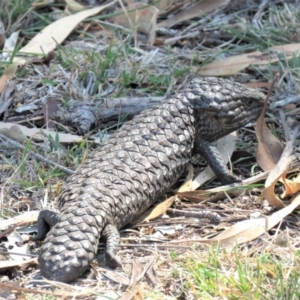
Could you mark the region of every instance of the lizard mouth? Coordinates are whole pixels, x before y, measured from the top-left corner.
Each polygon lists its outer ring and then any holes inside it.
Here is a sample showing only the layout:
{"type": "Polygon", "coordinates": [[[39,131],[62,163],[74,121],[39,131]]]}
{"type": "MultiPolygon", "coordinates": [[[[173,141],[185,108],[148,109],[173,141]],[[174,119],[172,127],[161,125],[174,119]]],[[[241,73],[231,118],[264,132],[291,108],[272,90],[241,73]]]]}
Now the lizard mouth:
{"type": "Polygon", "coordinates": [[[234,115],[225,117],[225,124],[233,127],[238,126],[242,126],[250,122],[255,121],[257,120],[261,112],[262,108],[263,107],[255,107],[253,108],[246,108],[238,113],[234,115]],[[252,113],[250,116],[249,114],[249,110],[253,112],[252,113]]]}

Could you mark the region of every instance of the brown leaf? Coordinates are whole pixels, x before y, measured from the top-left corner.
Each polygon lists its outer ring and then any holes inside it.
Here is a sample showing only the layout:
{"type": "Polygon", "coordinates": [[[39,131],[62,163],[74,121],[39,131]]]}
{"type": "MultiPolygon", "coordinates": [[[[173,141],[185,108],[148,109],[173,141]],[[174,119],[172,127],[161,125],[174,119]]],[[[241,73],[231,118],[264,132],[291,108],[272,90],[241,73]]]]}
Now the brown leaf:
{"type": "Polygon", "coordinates": [[[6,85],[8,81],[8,77],[4,74],[2,74],[2,76],[0,78],[0,93],[2,93],[5,88],[6,85]]]}
{"type": "Polygon", "coordinates": [[[164,18],[166,18],[168,15],[175,14],[173,13],[181,9],[181,7],[182,7],[188,3],[189,3],[190,0],[186,0],[179,2],[177,0],[177,3],[175,2],[176,3],[164,11],[160,11],[159,13],[159,17],[160,16],[164,18]]]}
{"type": "MultiPolygon", "coordinates": [[[[55,140],[57,133],[59,137],[59,141],[62,143],[79,143],[83,141],[83,139],[81,136],[64,133],[59,133],[45,129],[42,129],[43,133],[47,135],[51,135],[55,140]]],[[[38,141],[44,141],[45,139],[44,135],[41,133],[41,129],[33,128],[29,128],[25,126],[22,125],[18,125],[22,131],[26,136],[38,141]]],[[[13,125],[15,125],[15,124],[7,122],[1,122],[0,120],[0,128],[9,128],[13,125]]],[[[99,143],[99,139],[96,139],[92,141],[96,142],[94,143],[99,143]]]]}
{"type": "Polygon", "coordinates": [[[273,136],[267,127],[264,121],[264,117],[267,107],[267,103],[274,85],[278,77],[277,73],[269,89],[267,97],[260,117],[258,121],[256,129],[255,129],[259,143],[256,155],[257,161],[264,171],[272,170],[271,171],[265,183],[265,188],[262,192],[262,195],[268,200],[270,204],[278,208],[282,208],[286,205],[277,196],[274,191],[275,186],[279,180],[285,185],[286,194],[289,194],[298,187],[293,184],[293,187],[286,179],[287,171],[290,164],[294,160],[293,151],[293,147],[298,131],[297,127],[291,134],[290,138],[284,149],[279,140],[273,136]]]}
{"type": "Polygon", "coordinates": [[[283,151],[283,147],[281,143],[271,132],[268,128],[265,122],[264,116],[267,109],[268,97],[265,102],[264,107],[260,116],[257,123],[255,130],[258,141],[258,147],[256,153],[256,159],[258,164],[264,171],[268,171],[272,169],[276,164],[280,158],[283,151]]]}
{"type": "Polygon", "coordinates": [[[288,179],[284,176],[282,179],[282,181],[285,186],[285,192],[280,196],[283,198],[290,195],[293,195],[300,191],[300,173],[294,180],[290,180],[288,179]]]}
{"type": "Polygon", "coordinates": [[[194,191],[190,191],[180,192],[176,193],[183,198],[190,201],[195,202],[200,202],[205,200],[219,192],[212,192],[204,190],[196,190],[194,191]]]}
{"type": "Polygon", "coordinates": [[[245,83],[245,87],[246,86],[250,88],[261,88],[265,87],[266,88],[270,88],[270,83],[268,82],[247,82],[249,83],[245,83]]]}
{"type": "Polygon", "coordinates": [[[171,241],[172,244],[177,244],[190,242],[194,243],[196,242],[215,245],[219,244],[223,246],[232,246],[236,244],[242,244],[253,240],[257,238],[278,224],[282,219],[288,215],[295,209],[300,205],[300,195],[298,195],[291,204],[276,212],[272,216],[267,216],[263,218],[247,220],[239,222],[227,229],[217,236],[211,239],[182,240],[171,241]]]}
{"type": "Polygon", "coordinates": [[[14,167],[12,165],[2,164],[0,166],[0,171],[8,170],[9,169],[13,169],[14,167]]]}
{"type": "Polygon", "coordinates": [[[170,27],[178,23],[197,17],[204,15],[206,13],[216,10],[216,9],[229,3],[231,1],[229,0],[204,0],[202,1],[198,1],[193,5],[184,10],[183,9],[180,13],[176,14],[172,17],[163,21],[158,24],[158,27],[170,27]]]}
{"type": "Polygon", "coordinates": [[[133,262],[132,271],[132,275],[130,280],[130,284],[125,293],[123,293],[120,299],[123,300],[142,300],[144,299],[143,294],[138,284],[140,283],[140,282],[144,277],[148,269],[153,267],[154,264],[157,258],[153,257],[147,263],[144,267],[143,267],[139,261],[135,260],[133,262]]]}
{"type": "Polygon", "coordinates": [[[190,185],[192,184],[194,175],[194,169],[192,164],[189,164],[188,167],[188,174],[184,182],[180,187],[178,190],[178,192],[190,191],[191,189],[190,185]]]}
{"type": "Polygon", "coordinates": [[[118,15],[113,18],[113,23],[123,26],[127,28],[131,28],[136,27],[138,31],[148,34],[150,44],[153,45],[155,39],[156,25],[157,16],[159,11],[155,6],[149,6],[140,10],[139,7],[144,6],[146,3],[131,3],[125,8],[128,10],[136,9],[133,11],[118,15]]]}
{"type": "Polygon", "coordinates": [[[32,259],[25,260],[19,259],[21,260],[11,261],[0,261],[0,270],[4,270],[15,267],[18,267],[29,264],[33,264],[37,265],[38,263],[37,258],[30,258],[32,259]]]}
{"type": "Polygon", "coordinates": [[[74,0],[65,0],[66,4],[67,4],[65,10],[65,11],[69,13],[72,12],[76,12],[84,10],[85,8],[84,6],[74,0]]]}
{"type": "Polygon", "coordinates": [[[8,80],[7,76],[5,74],[1,74],[3,75],[0,77],[0,93],[2,93],[4,91],[6,84],[8,80]]]}
{"type": "Polygon", "coordinates": [[[234,198],[241,194],[245,189],[242,187],[239,188],[230,186],[230,185],[221,186],[216,188],[204,190],[200,190],[181,192],[177,192],[177,195],[191,202],[197,202],[195,203],[203,202],[207,200],[212,201],[222,200],[227,196],[228,197],[234,198]]]}
{"type": "Polygon", "coordinates": [[[54,59],[55,55],[55,53],[56,52],[52,51],[51,52],[47,54],[42,57],[34,57],[31,61],[31,63],[36,64],[46,64],[49,68],[50,62],[54,59]]]}
{"type": "Polygon", "coordinates": [[[159,9],[159,14],[163,13],[170,9],[172,6],[174,2],[174,0],[161,0],[157,3],[156,1],[155,6],[156,7],[159,9]]]}
{"type": "Polygon", "coordinates": [[[0,230],[5,230],[9,228],[7,227],[13,226],[21,222],[25,224],[31,223],[37,221],[39,213],[39,211],[27,211],[29,212],[22,213],[22,214],[15,217],[0,221],[0,230]]]}
{"type": "Polygon", "coordinates": [[[50,120],[56,115],[56,114],[58,110],[58,102],[50,97],[48,98],[46,103],[41,110],[35,112],[34,114],[35,116],[38,115],[42,114],[43,116],[43,120],[44,120],[43,124],[40,125],[42,126],[47,125],[47,128],[53,129],[56,128],[56,123],[50,120]]]}
{"type": "Polygon", "coordinates": [[[13,125],[9,128],[0,128],[0,133],[6,136],[7,137],[19,142],[19,143],[23,144],[27,142],[28,140],[24,133],[22,131],[19,126],[15,125],[13,125]]]}
{"type": "Polygon", "coordinates": [[[139,278],[141,273],[143,273],[143,268],[140,262],[134,259],[132,269],[130,282],[130,286],[128,287],[126,292],[122,294],[121,300],[127,300],[136,299],[140,299],[135,297],[139,295],[139,290],[137,285],[139,281],[138,278],[139,278]]]}
{"type": "Polygon", "coordinates": [[[257,51],[229,57],[225,59],[220,60],[216,60],[206,65],[200,70],[198,68],[194,70],[200,75],[207,76],[226,76],[236,74],[251,65],[268,65],[273,62],[277,62],[281,57],[278,53],[284,54],[286,60],[290,60],[296,55],[297,55],[300,49],[300,43],[296,44],[289,44],[277,46],[273,46],[268,49],[264,52],[257,51]]]}
{"type": "Polygon", "coordinates": [[[0,78],[0,95],[4,90],[8,82],[8,81],[12,79],[16,71],[18,66],[14,64],[11,64],[5,69],[1,77],[0,78]]]}
{"type": "Polygon", "coordinates": [[[152,266],[150,266],[146,273],[146,274],[152,285],[156,285],[160,282],[159,281],[156,275],[153,264],[152,266]]]}
{"type": "MultiPolygon", "coordinates": [[[[52,23],[46,27],[32,39],[29,43],[18,51],[24,53],[33,53],[43,55],[47,54],[55,49],[58,44],[62,43],[80,22],[87,18],[91,16],[99,13],[106,8],[114,4],[115,2],[114,0],[106,5],[101,6],[90,9],[85,10],[75,14],[60,19],[52,23]]],[[[28,59],[21,57],[15,57],[13,61],[19,65],[26,64],[28,59]]]]}
{"type": "MultiPolygon", "coordinates": [[[[6,111],[11,104],[13,100],[13,94],[15,87],[15,83],[14,81],[10,81],[7,79],[4,90],[0,94],[0,115],[6,111]]],[[[0,79],[1,82],[1,78],[3,78],[2,76],[0,79]]]]}
{"type": "Polygon", "coordinates": [[[167,199],[159,204],[143,213],[143,214],[132,222],[130,223],[135,224],[142,222],[151,220],[161,215],[167,211],[170,207],[175,199],[175,196],[172,196],[167,199]]]}

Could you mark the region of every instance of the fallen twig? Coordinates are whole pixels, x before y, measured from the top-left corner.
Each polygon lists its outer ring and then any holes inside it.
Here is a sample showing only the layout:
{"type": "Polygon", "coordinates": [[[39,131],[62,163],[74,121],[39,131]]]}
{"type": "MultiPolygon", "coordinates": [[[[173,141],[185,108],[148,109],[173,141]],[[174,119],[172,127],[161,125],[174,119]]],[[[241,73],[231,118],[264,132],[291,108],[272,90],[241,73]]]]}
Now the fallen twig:
{"type": "Polygon", "coordinates": [[[0,133],[0,138],[4,141],[23,151],[26,150],[29,155],[42,162],[55,167],[70,175],[74,174],[74,171],[65,167],[46,158],[39,154],[35,153],[32,151],[28,150],[22,145],[20,143],[13,140],[7,137],[0,133]]]}

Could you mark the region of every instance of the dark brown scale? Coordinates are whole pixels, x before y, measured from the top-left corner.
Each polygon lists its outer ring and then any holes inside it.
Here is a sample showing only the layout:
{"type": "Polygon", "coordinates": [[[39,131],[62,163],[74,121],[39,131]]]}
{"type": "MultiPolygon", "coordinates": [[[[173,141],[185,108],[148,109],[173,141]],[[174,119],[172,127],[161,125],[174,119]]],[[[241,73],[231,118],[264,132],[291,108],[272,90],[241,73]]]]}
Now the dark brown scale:
{"type": "Polygon", "coordinates": [[[120,238],[118,230],[139,216],[165,193],[178,179],[186,168],[193,152],[200,153],[206,160],[223,183],[239,181],[235,176],[229,173],[216,150],[210,143],[258,118],[263,105],[264,97],[260,92],[230,81],[216,78],[196,78],[189,83],[186,89],[155,107],[144,111],[125,124],[89,156],[68,179],[59,197],[60,214],[50,209],[42,211],[38,220],[39,231],[34,240],[46,238],[40,252],[39,259],[42,274],[48,279],[65,282],[74,280],[87,270],[97,251],[100,237],[106,239],[106,261],[111,268],[121,266],[116,257],[120,238]],[[51,230],[47,233],[49,226],[51,230]]]}

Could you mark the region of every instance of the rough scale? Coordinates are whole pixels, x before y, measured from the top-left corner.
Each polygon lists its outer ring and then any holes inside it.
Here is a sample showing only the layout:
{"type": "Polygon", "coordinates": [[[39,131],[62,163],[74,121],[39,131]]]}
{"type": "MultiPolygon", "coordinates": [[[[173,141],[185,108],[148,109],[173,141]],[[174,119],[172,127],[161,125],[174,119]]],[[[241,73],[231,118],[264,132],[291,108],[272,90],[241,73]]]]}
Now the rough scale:
{"type": "Polygon", "coordinates": [[[68,179],[59,197],[59,213],[49,210],[41,211],[38,223],[39,231],[34,240],[45,239],[39,254],[39,261],[42,274],[48,279],[65,282],[73,281],[87,270],[97,251],[100,237],[106,241],[106,263],[111,267],[121,266],[116,256],[120,238],[118,230],[139,216],[161,197],[178,179],[185,169],[193,153],[200,153],[207,161],[222,182],[227,183],[238,181],[237,177],[229,173],[215,148],[210,143],[257,119],[261,111],[265,96],[258,91],[227,80],[216,78],[194,78],[184,90],[154,107],[144,111],[125,124],[89,156],[68,179]]]}

